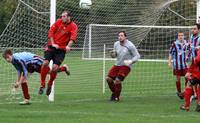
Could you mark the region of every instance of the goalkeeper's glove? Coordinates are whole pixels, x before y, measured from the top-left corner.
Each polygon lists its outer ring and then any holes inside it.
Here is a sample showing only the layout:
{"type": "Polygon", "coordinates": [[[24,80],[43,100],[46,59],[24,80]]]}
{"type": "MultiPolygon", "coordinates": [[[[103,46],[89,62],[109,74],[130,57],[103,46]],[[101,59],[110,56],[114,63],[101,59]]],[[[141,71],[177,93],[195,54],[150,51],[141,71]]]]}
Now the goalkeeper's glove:
{"type": "Polygon", "coordinates": [[[113,51],[110,51],[110,55],[112,58],[116,58],[117,56],[117,54],[115,50],[111,50],[113,51]]]}
{"type": "Polygon", "coordinates": [[[129,66],[134,62],[131,60],[124,60],[124,64],[127,66],[129,66]]]}

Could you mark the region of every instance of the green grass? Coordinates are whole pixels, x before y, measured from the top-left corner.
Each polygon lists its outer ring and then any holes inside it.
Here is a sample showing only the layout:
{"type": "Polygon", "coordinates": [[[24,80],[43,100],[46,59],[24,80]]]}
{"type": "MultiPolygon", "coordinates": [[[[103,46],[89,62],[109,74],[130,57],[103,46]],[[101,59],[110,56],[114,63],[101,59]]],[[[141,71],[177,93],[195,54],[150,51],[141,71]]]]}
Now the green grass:
{"type": "MultiPolygon", "coordinates": [[[[0,64],[1,72],[0,77],[1,81],[0,86],[0,123],[20,123],[24,122],[33,123],[39,122],[46,123],[62,123],[66,122],[71,123],[189,123],[195,123],[200,120],[199,113],[194,112],[195,106],[195,102],[192,103],[190,112],[186,112],[179,110],[179,106],[183,104],[183,100],[178,99],[175,94],[175,81],[170,69],[168,68],[166,63],[150,62],[139,62],[135,64],[130,74],[123,83],[123,88],[121,97],[121,101],[117,103],[108,101],[110,93],[106,85],[106,93],[102,95],[102,83],[103,61],[89,61],[81,60],[80,55],[72,52],[73,53],[67,55],[65,63],[69,64],[71,71],[71,76],[67,76],[63,73],[59,74],[56,80],[55,91],[55,102],[48,102],[46,95],[38,96],[37,94],[39,83],[39,77],[36,73],[29,77],[29,85],[32,99],[32,104],[27,106],[21,106],[17,104],[21,99],[21,92],[19,89],[16,95],[11,95],[9,85],[16,80],[15,74],[16,74],[13,67],[0,58],[0,64]]],[[[112,65],[114,61],[106,61],[106,74],[112,65]]]]}

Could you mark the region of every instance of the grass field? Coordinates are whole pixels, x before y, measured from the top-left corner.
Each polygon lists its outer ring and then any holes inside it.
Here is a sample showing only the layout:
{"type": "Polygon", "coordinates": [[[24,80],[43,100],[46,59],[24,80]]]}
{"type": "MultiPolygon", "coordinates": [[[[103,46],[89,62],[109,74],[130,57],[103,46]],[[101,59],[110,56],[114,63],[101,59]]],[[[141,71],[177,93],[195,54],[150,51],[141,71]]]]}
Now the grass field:
{"type": "MultiPolygon", "coordinates": [[[[0,80],[0,123],[20,123],[24,122],[33,123],[37,122],[48,123],[61,123],[65,122],[72,123],[142,123],[188,123],[186,122],[195,123],[200,121],[199,113],[194,112],[195,106],[195,102],[193,102],[190,111],[186,112],[179,110],[179,106],[183,103],[183,100],[178,99],[175,94],[175,82],[170,69],[168,68],[166,63],[152,62],[139,62],[135,64],[131,73],[123,84],[122,96],[121,101],[117,103],[108,101],[110,93],[106,85],[106,93],[102,94],[102,83],[103,61],[91,61],[81,60],[80,55],[72,52],[67,55],[65,63],[69,64],[71,71],[71,76],[67,77],[64,73],[60,73],[56,79],[55,92],[55,102],[48,102],[46,95],[38,96],[37,94],[39,83],[39,78],[37,73],[33,74],[29,79],[29,83],[32,100],[32,104],[25,106],[18,105],[18,102],[22,100],[20,90],[16,91],[16,94],[11,94],[10,89],[10,84],[15,81],[16,78],[14,68],[10,65],[0,58],[0,65],[1,69],[0,80]]],[[[106,72],[112,65],[114,61],[106,61],[106,72]]]]}

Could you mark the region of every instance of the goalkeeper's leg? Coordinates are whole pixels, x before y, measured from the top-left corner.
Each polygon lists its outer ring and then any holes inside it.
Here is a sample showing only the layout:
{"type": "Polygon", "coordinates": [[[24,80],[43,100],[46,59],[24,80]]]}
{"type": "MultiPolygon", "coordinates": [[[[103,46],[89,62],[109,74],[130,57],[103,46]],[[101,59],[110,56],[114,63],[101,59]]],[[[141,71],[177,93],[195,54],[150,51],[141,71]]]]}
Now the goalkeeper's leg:
{"type": "Polygon", "coordinates": [[[112,94],[110,98],[110,99],[112,102],[115,98],[115,93],[114,95],[115,91],[115,88],[114,81],[116,77],[119,70],[119,67],[114,65],[114,67],[113,65],[111,69],[110,69],[106,79],[108,85],[110,90],[111,90],[112,94]]]}

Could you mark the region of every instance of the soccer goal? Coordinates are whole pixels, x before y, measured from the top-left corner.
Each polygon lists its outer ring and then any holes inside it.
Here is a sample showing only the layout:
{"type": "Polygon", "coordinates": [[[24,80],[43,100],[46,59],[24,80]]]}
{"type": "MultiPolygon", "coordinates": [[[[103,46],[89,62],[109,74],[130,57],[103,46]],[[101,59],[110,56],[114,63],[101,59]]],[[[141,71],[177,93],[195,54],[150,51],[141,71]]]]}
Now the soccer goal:
{"type": "MultiPolygon", "coordinates": [[[[85,41],[84,43],[82,57],[85,60],[102,60],[104,65],[103,66],[103,75],[104,81],[109,68],[114,62],[110,55],[109,51],[113,49],[114,42],[118,40],[117,32],[122,31],[126,31],[128,39],[134,43],[138,50],[141,55],[141,59],[133,67],[133,71],[125,84],[126,88],[125,88],[127,92],[133,92],[132,88],[137,89],[141,89],[140,92],[145,92],[146,89],[148,92],[155,91],[160,88],[169,88],[174,87],[169,84],[165,83],[168,81],[172,81],[172,77],[169,70],[170,70],[167,66],[167,61],[169,54],[169,48],[171,43],[176,40],[177,34],[180,31],[185,33],[185,39],[188,39],[190,34],[190,26],[155,26],[133,25],[121,25],[95,24],[91,24],[87,27],[85,41]],[[152,87],[152,84],[156,85],[152,87]]],[[[106,87],[105,81],[102,82],[103,88],[103,92],[105,92],[106,87]]]]}

